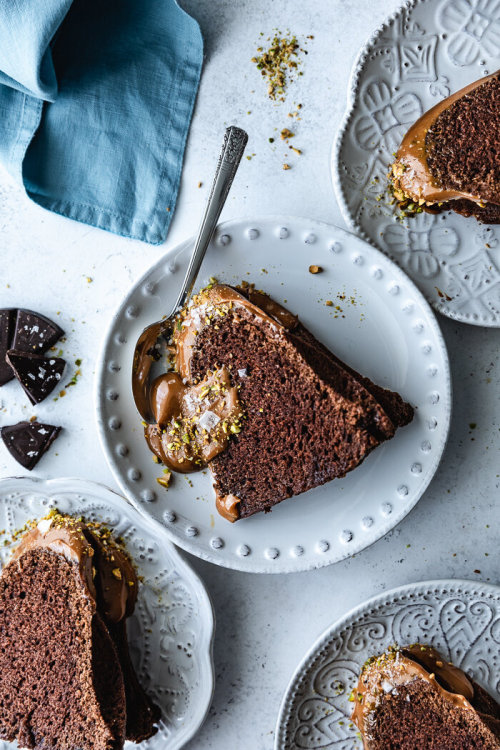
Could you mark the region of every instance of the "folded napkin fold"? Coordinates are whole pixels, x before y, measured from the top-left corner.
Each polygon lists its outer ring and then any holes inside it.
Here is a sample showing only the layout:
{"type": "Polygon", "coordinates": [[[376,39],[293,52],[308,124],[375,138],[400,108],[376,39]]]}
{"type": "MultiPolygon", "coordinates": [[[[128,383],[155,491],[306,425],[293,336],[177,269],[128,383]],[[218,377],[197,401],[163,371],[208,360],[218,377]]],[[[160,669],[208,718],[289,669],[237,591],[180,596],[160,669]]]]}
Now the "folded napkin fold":
{"type": "Polygon", "coordinates": [[[175,0],[11,0],[0,4],[0,161],[25,187],[27,194],[41,206],[74,219],[123,235],[158,245],[166,238],[176,201],[186,140],[201,72],[203,44],[198,24],[180,8],[175,0]]]}

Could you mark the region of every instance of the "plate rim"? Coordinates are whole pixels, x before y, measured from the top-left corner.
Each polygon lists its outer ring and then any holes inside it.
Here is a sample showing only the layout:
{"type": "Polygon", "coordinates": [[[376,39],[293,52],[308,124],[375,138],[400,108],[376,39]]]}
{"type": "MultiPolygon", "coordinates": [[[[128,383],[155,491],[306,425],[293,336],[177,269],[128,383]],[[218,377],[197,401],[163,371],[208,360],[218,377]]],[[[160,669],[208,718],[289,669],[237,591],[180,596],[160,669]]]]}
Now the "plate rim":
{"type": "Polygon", "coordinates": [[[277,222],[284,226],[290,226],[296,223],[306,224],[311,231],[316,227],[346,234],[368,245],[371,253],[383,263],[389,264],[395,276],[400,276],[426,312],[431,322],[434,335],[442,353],[444,366],[443,389],[446,393],[447,406],[445,414],[447,425],[432,468],[412,503],[396,522],[388,521],[380,527],[377,535],[369,543],[354,547],[347,554],[328,557],[321,556],[314,559],[292,558],[288,564],[277,569],[272,561],[260,560],[256,563],[250,558],[241,558],[235,554],[229,559],[221,558],[199,547],[196,542],[197,537],[191,538],[176,533],[147,512],[145,504],[134,498],[106,442],[107,430],[104,415],[104,389],[99,388],[106,372],[105,353],[110,341],[111,334],[129,299],[148,280],[150,275],[172,258],[176,257],[194,243],[194,236],[179,242],[154,261],[137,280],[133,282],[109,319],[101,341],[95,367],[94,388],[94,403],[99,441],[107,463],[121,491],[137,512],[148,517],[154,523],[160,525],[172,543],[199,558],[223,568],[261,574],[287,574],[318,569],[347,559],[369,547],[399,525],[414,508],[425,492],[437,471],[445,451],[450,431],[453,400],[453,391],[450,364],[446,343],[435,313],[425,296],[408,274],[394,261],[377,247],[358,235],[330,222],[309,217],[280,214],[265,214],[258,216],[245,216],[227,220],[217,225],[213,238],[236,226],[269,224],[277,222]]]}
{"type": "MultiPolygon", "coordinates": [[[[360,224],[356,221],[348,207],[344,189],[342,184],[340,166],[340,158],[342,146],[355,109],[356,100],[360,86],[360,80],[365,61],[369,55],[370,48],[376,43],[381,34],[403,14],[419,4],[436,2],[440,0],[404,0],[400,6],[388,16],[370,35],[363,44],[358,52],[350,72],[347,89],[346,105],[336,133],[334,137],[330,153],[330,176],[338,204],[343,218],[350,230],[356,233],[364,240],[381,252],[393,262],[400,267],[391,255],[382,251],[366,233],[360,224]]],[[[437,311],[445,317],[456,322],[474,326],[494,329],[500,327],[500,316],[496,315],[493,320],[475,320],[469,315],[461,315],[449,309],[440,298],[435,298],[418,289],[433,310],[437,311]]]]}
{"type": "Polygon", "coordinates": [[[150,525],[154,533],[165,537],[161,553],[171,557],[175,570],[180,571],[183,579],[189,581],[199,603],[203,602],[204,609],[203,648],[200,652],[204,664],[199,668],[204,677],[203,683],[206,687],[205,705],[202,710],[197,712],[196,720],[191,727],[184,722],[178,726],[178,730],[168,740],[170,750],[181,750],[199,731],[206,719],[212,703],[215,687],[215,670],[213,650],[215,633],[215,612],[212,600],[200,576],[193,569],[165,532],[165,529],[152,518],[139,513],[132,503],[124,496],[104,483],[78,477],[70,476],[47,478],[36,476],[11,475],[0,479],[0,494],[7,483],[22,483],[32,487],[33,491],[46,489],[47,494],[57,492],[80,492],[85,495],[85,490],[99,494],[107,501],[106,495],[111,496],[118,506],[124,503],[131,512],[138,517],[138,524],[146,530],[150,525]]]}
{"type": "Polygon", "coordinates": [[[460,578],[445,578],[411,582],[386,590],[357,604],[324,629],[307,650],[298,664],[294,669],[281,699],[275,729],[275,735],[274,750],[283,750],[284,730],[287,707],[291,702],[293,686],[301,674],[309,667],[309,663],[320,650],[325,647],[328,640],[332,638],[334,632],[346,627],[351,621],[389,597],[394,599],[425,587],[434,589],[441,588],[466,588],[470,590],[476,589],[481,593],[489,593],[491,597],[497,596],[500,605],[500,585],[460,578]]]}

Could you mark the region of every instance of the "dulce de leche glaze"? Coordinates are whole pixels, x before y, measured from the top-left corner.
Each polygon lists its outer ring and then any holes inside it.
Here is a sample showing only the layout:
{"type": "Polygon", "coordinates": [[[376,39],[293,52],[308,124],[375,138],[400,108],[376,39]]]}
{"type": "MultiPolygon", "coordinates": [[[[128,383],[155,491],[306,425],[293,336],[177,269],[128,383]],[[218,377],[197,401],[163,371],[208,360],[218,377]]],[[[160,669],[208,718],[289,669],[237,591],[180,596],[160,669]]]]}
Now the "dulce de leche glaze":
{"type": "Polygon", "coordinates": [[[137,595],[137,576],[129,558],[111,540],[110,532],[104,531],[96,524],[87,525],[82,521],[54,512],[24,534],[9,563],[12,566],[23,555],[31,550],[46,549],[63,556],[74,564],[90,599],[97,607],[100,613],[107,621],[116,623],[133,612],[137,595]]]}
{"type": "Polygon", "coordinates": [[[94,567],[96,571],[95,582],[97,590],[97,598],[101,615],[109,622],[117,623],[130,616],[134,611],[138,590],[138,579],[134,568],[126,553],[113,544],[109,545],[107,541],[86,526],[84,533],[90,538],[94,551],[94,567]]]}
{"type": "Polygon", "coordinates": [[[234,523],[239,517],[239,503],[242,501],[238,497],[232,494],[226,495],[221,495],[216,489],[216,508],[219,514],[227,520],[234,523]]]}
{"type": "Polygon", "coordinates": [[[364,741],[369,733],[371,715],[385,695],[396,694],[398,687],[408,684],[418,679],[426,681],[442,697],[458,708],[466,710],[473,710],[471,702],[474,696],[474,687],[463,671],[443,659],[437,651],[431,647],[415,644],[406,648],[391,650],[380,656],[372,659],[364,666],[357,686],[353,693],[354,707],[351,718],[358,728],[364,741]]]}
{"type": "Polygon", "coordinates": [[[156,424],[145,426],[145,436],[150,448],[166,466],[173,471],[188,473],[200,470],[213,458],[226,448],[231,435],[240,431],[240,420],[243,415],[239,402],[237,388],[231,385],[229,372],[225,367],[209,373],[205,379],[194,385],[186,385],[178,373],[172,372],[159,376],[153,384],[151,400],[156,424]]]}
{"type": "Polygon", "coordinates": [[[406,196],[416,202],[429,204],[440,203],[461,199],[465,199],[478,203],[483,202],[480,197],[469,193],[451,189],[447,189],[436,183],[428,165],[426,149],[426,136],[429,129],[443,111],[451,106],[456,101],[498,75],[499,71],[472,83],[437,104],[421,116],[407,132],[396,154],[396,159],[391,168],[391,173],[396,198],[401,199],[406,196]]]}

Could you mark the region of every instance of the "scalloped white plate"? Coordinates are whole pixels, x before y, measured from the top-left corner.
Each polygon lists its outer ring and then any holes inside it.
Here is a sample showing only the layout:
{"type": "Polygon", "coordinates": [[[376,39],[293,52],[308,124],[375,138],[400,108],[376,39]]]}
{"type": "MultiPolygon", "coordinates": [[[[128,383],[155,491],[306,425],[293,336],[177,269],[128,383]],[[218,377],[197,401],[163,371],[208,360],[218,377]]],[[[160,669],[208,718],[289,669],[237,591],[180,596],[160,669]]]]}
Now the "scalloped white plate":
{"type": "Polygon", "coordinates": [[[125,297],[105,337],[95,381],[99,433],[107,459],[121,487],[136,507],[164,525],[173,541],[190,552],[217,564],[252,572],[287,572],[317,568],[357,553],[396,525],[418,501],[436,470],[444,448],[450,420],[450,378],[446,348],[432,310],[407,276],[388,258],[357,237],[331,225],[301,218],[275,217],[230,221],[218,228],[200,273],[199,287],[211,276],[232,284],[248,279],[288,306],[318,338],[350,365],[380,384],[400,391],[417,409],[413,423],[399,431],[394,439],[376,449],[364,463],[342,480],[336,480],[276,506],[270,514],[262,514],[231,524],[217,514],[209,474],[176,475],[168,491],[156,484],[161,471],[148,450],[131,392],[131,364],[135,341],[144,327],[171,310],[186,268],[191,240],[176,248],[152,267],[125,297]],[[313,276],[307,271],[310,264],[322,265],[324,272],[313,276]],[[328,299],[336,302],[331,308],[324,305],[328,299]]]}
{"type": "MultiPolygon", "coordinates": [[[[162,719],[158,733],[152,738],[138,745],[127,741],[125,748],[161,749],[178,750],[186,744],[202,724],[211,703],[214,683],[212,652],[214,618],[211,603],[201,581],[169,542],[161,528],[136,512],[126,500],[104,486],[86,480],[62,478],[47,481],[25,477],[0,479],[0,528],[10,534],[31,519],[42,517],[53,507],[76,516],[80,515],[105,523],[124,539],[129,553],[143,579],[135,612],[128,622],[130,652],[141,683],[162,710],[162,719]]],[[[0,548],[0,560],[2,567],[10,556],[11,548],[2,544],[0,548]]],[[[0,741],[0,750],[12,750],[17,744],[0,741]]]]}
{"type": "Polygon", "coordinates": [[[498,68],[500,43],[500,2],[494,0],[414,0],[407,3],[374,33],[362,49],[351,74],[347,109],[332,152],[332,170],[336,194],[344,217],[349,226],[383,250],[409,274],[435,308],[448,317],[468,323],[486,326],[500,327],[500,226],[481,225],[473,218],[467,219],[451,212],[437,216],[422,214],[401,223],[395,221],[395,208],[389,205],[387,194],[380,200],[387,184],[388,167],[406,131],[419,116],[443,98],[498,68]]]}
{"type": "Polygon", "coordinates": [[[352,705],[347,698],[356,685],[361,669],[367,658],[381,653],[394,643],[405,645],[419,641],[434,646],[445,658],[464,670],[500,703],[500,587],[462,580],[439,580],[411,584],[386,592],[356,607],[324,632],[304,658],[292,678],[282,701],[275,736],[275,750],[362,750],[362,742],[356,735],[357,729],[351,722],[352,705]]]}

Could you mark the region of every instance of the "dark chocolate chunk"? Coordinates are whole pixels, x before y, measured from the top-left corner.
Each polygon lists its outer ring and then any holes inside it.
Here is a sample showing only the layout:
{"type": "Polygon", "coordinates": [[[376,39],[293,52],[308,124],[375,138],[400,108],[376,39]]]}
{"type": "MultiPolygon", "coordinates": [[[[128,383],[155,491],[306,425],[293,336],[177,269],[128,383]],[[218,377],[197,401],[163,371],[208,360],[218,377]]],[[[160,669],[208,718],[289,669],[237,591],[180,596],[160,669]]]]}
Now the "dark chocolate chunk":
{"type": "Polygon", "coordinates": [[[14,350],[8,350],[6,358],[32,404],[37,404],[44,400],[60,382],[66,364],[64,359],[55,357],[45,357],[40,354],[31,353],[14,350]]]}
{"type": "Polygon", "coordinates": [[[17,424],[5,426],[1,428],[1,437],[5,445],[15,460],[28,470],[32,470],[60,433],[61,427],[35,422],[20,422],[17,424]]]}
{"type": "Polygon", "coordinates": [[[17,316],[13,340],[11,344],[10,348],[16,350],[41,354],[45,352],[52,346],[64,335],[64,331],[57,325],[46,317],[40,314],[29,310],[19,309],[17,312],[17,316]]]}
{"type": "Polygon", "coordinates": [[[0,387],[15,377],[10,365],[6,361],[6,353],[11,347],[17,310],[15,309],[0,309],[0,387]]]}

